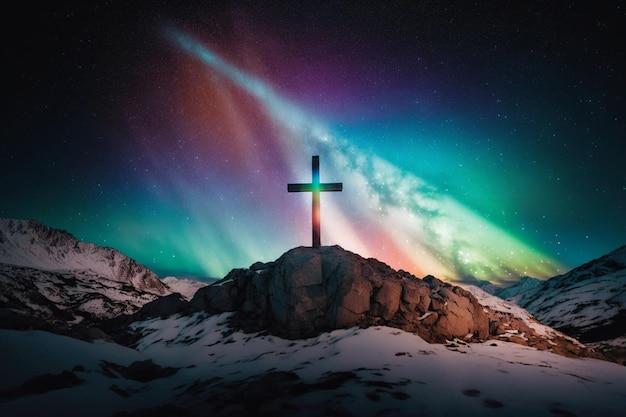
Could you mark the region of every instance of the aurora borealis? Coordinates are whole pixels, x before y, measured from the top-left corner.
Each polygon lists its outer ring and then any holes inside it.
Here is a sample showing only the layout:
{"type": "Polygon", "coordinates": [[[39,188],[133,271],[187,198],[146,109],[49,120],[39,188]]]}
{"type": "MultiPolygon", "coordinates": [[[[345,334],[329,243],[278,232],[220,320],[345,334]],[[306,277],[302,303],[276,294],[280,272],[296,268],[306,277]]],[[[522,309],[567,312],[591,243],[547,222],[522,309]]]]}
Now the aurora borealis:
{"type": "Polygon", "coordinates": [[[69,231],[82,240],[115,247],[161,274],[223,277],[230,269],[275,259],[292,247],[311,244],[310,193],[287,194],[286,183],[310,181],[311,155],[321,155],[321,182],[343,182],[343,193],[321,193],[322,245],[337,245],[423,277],[428,273],[449,280],[513,280],[525,275],[546,279],[626,244],[626,167],[624,160],[625,107],[623,10],[617,3],[589,6],[534,1],[529,3],[499,2],[458,5],[454,2],[373,3],[323,2],[289,7],[266,3],[216,2],[212,6],[184,1],[145,7],[130,2],[43,9],[19,16],[20,28],[7,47],[9,74],[2,129],[6,149],[0,154],[2,195],[0,217],[32,218],[69,231]]]}

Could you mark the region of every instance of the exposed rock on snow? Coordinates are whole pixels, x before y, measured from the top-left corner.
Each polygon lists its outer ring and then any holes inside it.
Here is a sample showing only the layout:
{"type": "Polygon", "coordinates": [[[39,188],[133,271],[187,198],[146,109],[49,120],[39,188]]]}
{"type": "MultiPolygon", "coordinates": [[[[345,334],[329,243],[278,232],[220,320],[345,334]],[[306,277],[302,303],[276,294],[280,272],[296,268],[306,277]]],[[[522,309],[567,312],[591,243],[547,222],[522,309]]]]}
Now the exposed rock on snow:
{"type": "Polygon", "coordinates": [[[290,250],[273,263],[253,265],[251,269],[235,269],[219,282],[199,290],[191,301],[192,309],[213,312],[235,311],[233,318],[239,325],[252,330],[266,329],[275,334],[291,338],[298,338],[316,335],[324,331],[355,326],[388,325],[417,333],[428,341],[439,342],[456,338],[483,340],[489,336],[489,322],[483,308],[469,292],[431,277],[421,280],[403,271],[397,271],[374,259],[365,259],[338,246],[317,248],[301,247],[290,250]]]}
{"type": "Polygon", "coordinates": [[[157,379],[166,378],[176,373],[179,369],[172,367],[162,367],[154,363],[150,358],[142,361],[136,361],[127,366],[120,365],[112,362],[103,361],[101,365],[104,374],[108,374],[114,377],[118,374],[126,379],[142,382],[148,382],[157,379]]]}
{"type": "Polygon", "coordinates": [[[572,357],[584,356],[607,359],[604,355],[585,346],[577,340],[550,327],[542,324],[526,310],[512,303],[490,294],[475,286],[463,286],[476,297],[489,316],[491,338],[498,340],[505,340],[526,346],[530,346],[542,350],[549,350],[560,355],[572,357]]]}
{"type": "Polygon", "coordinates": [[[290,250],[273,263],[256,263],[249,269],[234,269],[223,280],[199,290],[191,301],[191,311],[206,311],[211,313],[232,312],[231,324],[249,331],[267,331],[278,336],[295,339],[314,336],[326,331],[357,326],[385,325],[417,334],[429,342],[443,343],[455,339],[474,341],[490,339],[502,340],[553,352],[567,356],[582,356],[603,357],[570,337],[540,324],[522,308],[510,304],[475,287],[462,288],[445,283],[430,275],[421,280],[403,271],[397,271],[374,259],[366,259],[335,246],[318,248],[302,247],[290,250]]]}
{"type": "Polygon", "coordinates": [[[51,374],[47,373],[32,378],[24,382],[18,387],[0,390],[0,402],[9,401],[18,398],[35,394],[43,394],[50,391],[65,389],[80,385],[85,382],[74,373],[69,371],[64,371],[58,374],[51,374]]]}
{"type": "Polygon", "coordinates": [[[624,407],[626,368],[617,364],[593,359],[567,358],[516,344],[490,340],[483,343],[428,344],[420,337],[394,328],[378,326],[337,330],[307,339],[287,340],[266,333],[243,333],[228,326],[228,313],[220,315],[199,313],[188,316],[178,315],[133,323],[133,327],[141,336],[132,350],[103,340],[89,343],[40,331],[26,332],[0,330],[4,350],[0,360],[0,391],[8,390],[40,375],[71,371],[84,383],[35,396],[29,395],[0,403],[0,415],[77,416],[110,417],[114,415],[131,417],[162,416],[318,416],[322,414],[359,417],[428,415],[433,417],[502,415],[511,416],[622,416],[624,407]]]}

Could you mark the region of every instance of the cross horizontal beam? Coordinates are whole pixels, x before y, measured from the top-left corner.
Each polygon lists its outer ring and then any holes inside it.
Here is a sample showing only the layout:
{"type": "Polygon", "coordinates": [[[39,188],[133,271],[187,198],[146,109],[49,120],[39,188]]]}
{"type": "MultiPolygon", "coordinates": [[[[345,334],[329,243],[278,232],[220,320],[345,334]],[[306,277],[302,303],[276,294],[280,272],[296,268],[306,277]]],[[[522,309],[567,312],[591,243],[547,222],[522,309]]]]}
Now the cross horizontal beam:
{"type": "Polygon", "coordinates": [[[311,183],[293,183],[288,185],[288,192],[313,192],[317,191],[322,192],[326,191],[337,192],[341,192],[343,188],[343,183],[324,183],[315,185],[311,183]]]}

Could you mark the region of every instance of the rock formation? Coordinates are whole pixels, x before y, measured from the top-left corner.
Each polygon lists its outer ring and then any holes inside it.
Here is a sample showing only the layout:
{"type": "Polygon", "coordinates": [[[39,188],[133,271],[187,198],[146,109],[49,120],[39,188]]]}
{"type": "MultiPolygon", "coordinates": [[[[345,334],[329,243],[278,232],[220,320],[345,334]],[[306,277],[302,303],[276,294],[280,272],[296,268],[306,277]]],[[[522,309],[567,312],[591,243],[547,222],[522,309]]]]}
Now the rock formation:
{"type": "Polygon", "coordinates": [[[472,294],[462,288],[450,285],[430,276],[422,280],[404,271],[396,271],[378,260],[362,258],[337,246],[312,248],[301,247],[290,250],[274,262],[253,264],[249,269],[234,269],[218,283],[199,289],[190,303],[193,311],[233,312],[232,323],[247,330],[265,330],[280,336],[294,339],[315,336],[325,331],[355,326],[386,325],[416,333],[429,342],[442,342],[456,338],[478,340],[489,338],[489,318],[472,294]]]}

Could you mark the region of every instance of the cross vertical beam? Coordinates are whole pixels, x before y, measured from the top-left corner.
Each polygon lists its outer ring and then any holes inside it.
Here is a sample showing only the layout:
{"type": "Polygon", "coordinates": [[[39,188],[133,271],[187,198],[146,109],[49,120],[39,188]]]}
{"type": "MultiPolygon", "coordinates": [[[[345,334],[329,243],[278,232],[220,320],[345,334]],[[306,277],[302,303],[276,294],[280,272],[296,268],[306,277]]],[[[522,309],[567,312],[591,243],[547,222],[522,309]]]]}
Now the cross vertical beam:
{"type": "Polygon", "coordinates": [[[320,223],[321,219],[320,212],[320,192],[331,191],[337,191],[341,192],[343,187],[343,183],[320,183],[319,164],[319,156],[312,156],[312,183],[292,183],[288,184],[288,192],[312,192],[312,246],[317,247],[321,246],[321,242],[320,223]]]}
{"type": "Polygon", "coordinates": [[[312,159],[312,231],[312,246],[317,247],[321,246],[321,224],[320,201],[320,185],[319,162],[319,156],[313,156],[312,159]]]}

